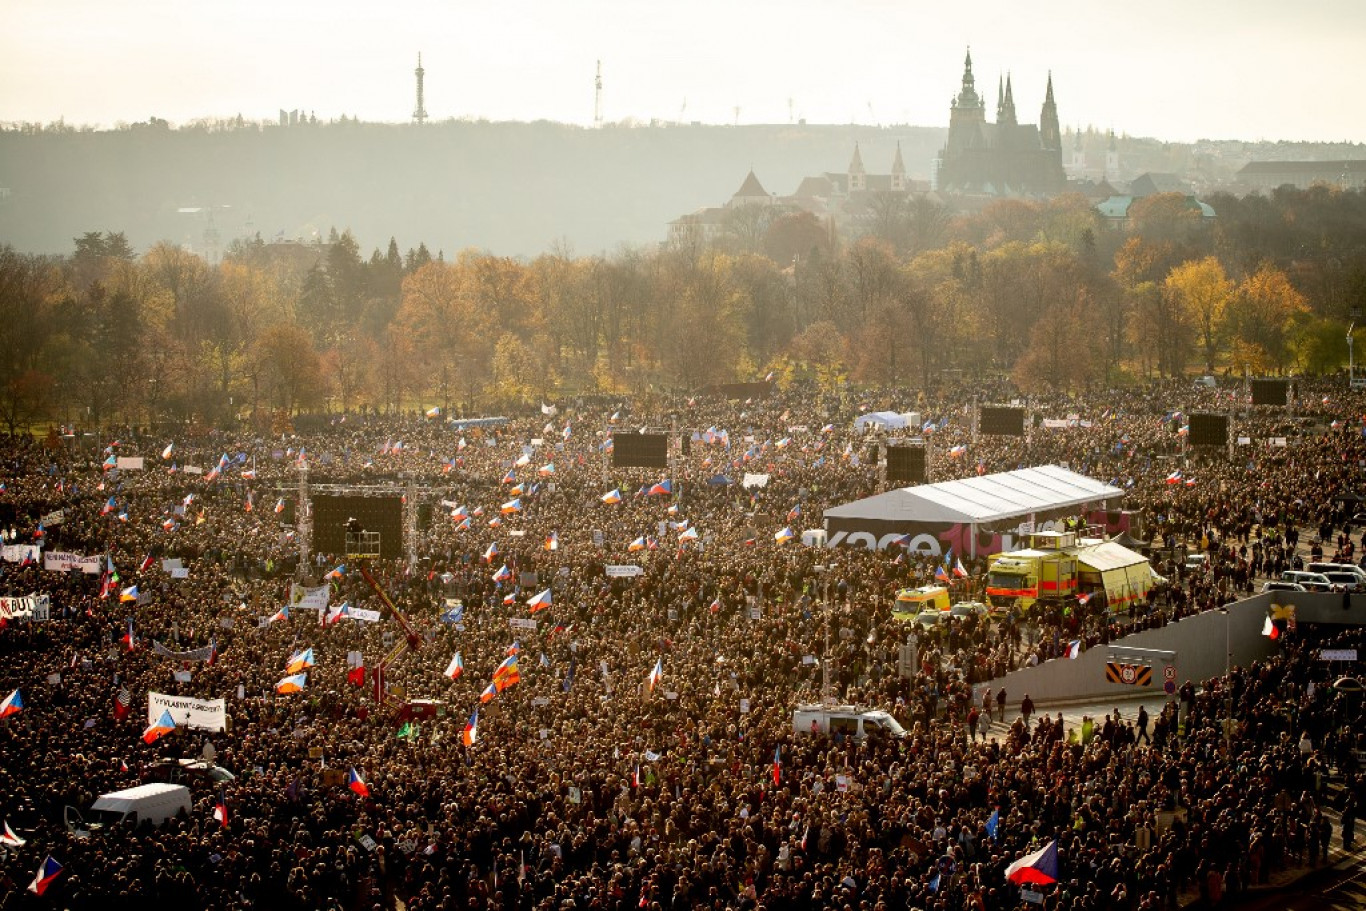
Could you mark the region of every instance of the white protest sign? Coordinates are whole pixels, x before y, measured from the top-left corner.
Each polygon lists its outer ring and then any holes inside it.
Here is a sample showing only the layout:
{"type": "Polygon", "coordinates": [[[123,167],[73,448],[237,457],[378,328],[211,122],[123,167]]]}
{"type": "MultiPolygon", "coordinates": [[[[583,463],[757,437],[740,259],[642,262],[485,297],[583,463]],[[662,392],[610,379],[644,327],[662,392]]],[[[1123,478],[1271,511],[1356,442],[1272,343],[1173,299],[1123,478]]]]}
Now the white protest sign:
{"type": "Polygon", "coordinates": [[[226,726],[226,708],[224,699],[203,700],[187,697],[180,697],[152,692],[148,692],[148,724],[154,723],[164,711],[169,711],[178,726],[223,732],[226,726]]]}

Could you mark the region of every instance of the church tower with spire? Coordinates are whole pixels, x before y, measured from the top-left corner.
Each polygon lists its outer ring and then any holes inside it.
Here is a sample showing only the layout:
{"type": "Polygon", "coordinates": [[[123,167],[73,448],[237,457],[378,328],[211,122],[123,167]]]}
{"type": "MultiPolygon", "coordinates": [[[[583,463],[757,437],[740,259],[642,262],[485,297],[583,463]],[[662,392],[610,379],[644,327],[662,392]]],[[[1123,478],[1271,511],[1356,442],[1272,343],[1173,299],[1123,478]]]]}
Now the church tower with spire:
{"type": "Polygon", "coordinates": [[[867,190],[867,173],[861,158],[859,146],[856,142],[854,152],[848,170],[848,192],[852,193],[867,190]]]}
{"type": "Polygon", "coordinates": [[[902,155],[900,142],[897,141],[895,157],[891,167],[889,187],[892,192],[902,192],[906,190],[906,173],[902,155]]]}
{"type": "Polygon", "coordinates": [[[1018,123],[1011,73],[1007,73],[1003,82],[998,79],[996,122],[986,122],[985,100],[976,90],[970,50],[965,58],[961,87],[951,104],[949,135],[932,169],[934,187],[943,192],[995,196],[1041,196],[1059,192],[1064,188],[1066,179],[1062,164],[1062,139],[1050,73],[1039,125],[1018,123]]]}

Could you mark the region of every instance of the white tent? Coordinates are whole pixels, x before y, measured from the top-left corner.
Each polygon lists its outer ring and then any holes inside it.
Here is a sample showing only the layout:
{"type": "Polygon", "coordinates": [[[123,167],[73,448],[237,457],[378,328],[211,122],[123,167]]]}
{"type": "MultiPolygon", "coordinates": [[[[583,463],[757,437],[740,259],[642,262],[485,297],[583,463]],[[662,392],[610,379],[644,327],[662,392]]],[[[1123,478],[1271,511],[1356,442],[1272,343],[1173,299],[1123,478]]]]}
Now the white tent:
{"type": "Polygon", "coordinates": [[[1051,514],[1085,505],[1097,505],[1124,497],[1123,490],[1054,465],[1043,466],[897,489],[825,510],[825,526],[833,541],[839,532],[862,532],[877,541],[896,534],[958,525],[972,528],[974,541],[978,527],[1011,519],[1032,520],[1039,514],[1051,514]]]}
{"type": "Polygon", "coordinates": [[[907,425],[906,418],[901,414],[890,411],[879,411],[864,414],[855,419],[854,426],[856,431],[865,432],[871,427],[878,429],[904,429],[907,425]]]}

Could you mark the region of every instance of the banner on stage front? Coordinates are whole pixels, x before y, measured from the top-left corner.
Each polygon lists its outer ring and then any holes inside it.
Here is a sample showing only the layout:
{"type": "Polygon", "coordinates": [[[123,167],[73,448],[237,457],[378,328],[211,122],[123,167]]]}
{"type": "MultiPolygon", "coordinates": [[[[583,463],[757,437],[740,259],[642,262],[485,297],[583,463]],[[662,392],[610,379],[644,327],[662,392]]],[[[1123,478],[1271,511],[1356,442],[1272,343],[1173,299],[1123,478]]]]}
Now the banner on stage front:
{"type": "Polygon", "coordinates": [[[78,571],[88,574],[97,575],[101,573],[103,560],[101,556],[87,556],[66,552],[49,552],[44,554],[44,569],[48,571],[63,572],[78,571]]]}
{"type": "Polygon", "coordinates": [[[148,724],[154,724],[164,711],[169,711],[178,726],[222,732],[226,727],[226,708],[224,699],[205,700],[148,692],[148,724]]]}

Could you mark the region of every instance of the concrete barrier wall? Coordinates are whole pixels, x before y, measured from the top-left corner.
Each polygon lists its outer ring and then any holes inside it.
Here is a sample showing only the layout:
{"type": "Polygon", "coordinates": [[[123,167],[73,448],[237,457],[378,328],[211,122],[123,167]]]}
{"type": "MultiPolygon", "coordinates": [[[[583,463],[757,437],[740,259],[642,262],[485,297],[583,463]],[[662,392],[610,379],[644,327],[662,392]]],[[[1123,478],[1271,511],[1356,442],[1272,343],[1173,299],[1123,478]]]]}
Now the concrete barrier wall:
{"type": "Polygon", "coordinates": [[[1163,694],[1164,670],[1168,663],[1174,668],[1174,682],[1178,688],[1188,679],[1194,682],[1224,674],[1226,636],[1229,666],[1244,665],[1271,655],[1275,644],[1262,633],[1269,605],[1295,605],[1299,623],[1366,624],[1366,596],[1350,596],[1350,607],[1344,609],[1345,595],[1281,592],[1256,595],[1231,605],[1228,612],[1211,611],[1185,618],[1164,627],[1128,636],[1107,646],[1097,646],[1081,653],[1077,659],[1054,659],[1036,667],[1013,672],[991,683],[994,690],[1006,688],[1010,707],[1016,707],[1027,692],[1037,704],[1104,701],[1110,698],[1163,694]],[[1174,651],[1172,660],[1153,659],[1152,685],[1146,687],[1110,683],[1106,678],[1106,667],[1116,647],[1174,651]]]}

